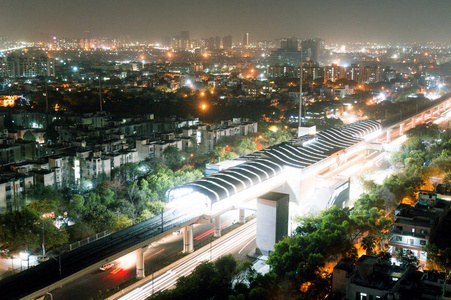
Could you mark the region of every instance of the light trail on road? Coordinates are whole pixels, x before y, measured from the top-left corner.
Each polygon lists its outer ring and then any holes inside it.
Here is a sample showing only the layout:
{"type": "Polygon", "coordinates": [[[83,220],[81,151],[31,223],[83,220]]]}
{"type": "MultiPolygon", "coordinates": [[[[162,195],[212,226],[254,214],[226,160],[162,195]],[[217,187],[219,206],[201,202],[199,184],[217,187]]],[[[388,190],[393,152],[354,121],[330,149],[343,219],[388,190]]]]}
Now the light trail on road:
{"type": "Polygon", "coordinates": [[[234,234],[225,236],[212,245],[204,247],[203,250],[195,252],[191,258],[182,262],[162,275],[150,281],[144,285],[134,290],[120,298],[122,300],[134,300],[145,299],[156,292],[165,290],[173,286],[179,277],[188,275],[203,261],[215,260],[224,255],[230,253],[232,249],[239,246],[243,243],[247,245],[248,241],[255,239],[256,229],[256,222],[254,221],[253,223],[238,229],[234,234]]]}
{"type": "MultiPolygon", "coordinates": [[[[214,233],[214,228],[210,229],[201,234],[200,234],[194,238],[194,240],[199,241],[204,238],[214,233]]],[[[230,219],[226,221],[222,223],[221,224],[220,228],[224,228],[234,220],[230,219]]]]}

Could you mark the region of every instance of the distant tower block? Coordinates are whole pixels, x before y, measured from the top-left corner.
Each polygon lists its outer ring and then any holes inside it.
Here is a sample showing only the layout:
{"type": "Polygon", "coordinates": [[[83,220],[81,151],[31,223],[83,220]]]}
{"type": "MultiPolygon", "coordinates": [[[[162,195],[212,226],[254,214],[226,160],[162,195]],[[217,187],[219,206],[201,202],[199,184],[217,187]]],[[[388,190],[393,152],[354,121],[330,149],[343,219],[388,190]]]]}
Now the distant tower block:
{"type": "Polygon", "coordinates": [[[289,216],[288,212],[289,208],[289,195],[287,194],[274,192],[270,192],[257,198],[257,226],[256,243],[257,247],[256,252],[264,255],[268,255],[270,251],[274,251],[274,244],[282,240],[284,236],[288,236],[288,224],[289,216]]]}

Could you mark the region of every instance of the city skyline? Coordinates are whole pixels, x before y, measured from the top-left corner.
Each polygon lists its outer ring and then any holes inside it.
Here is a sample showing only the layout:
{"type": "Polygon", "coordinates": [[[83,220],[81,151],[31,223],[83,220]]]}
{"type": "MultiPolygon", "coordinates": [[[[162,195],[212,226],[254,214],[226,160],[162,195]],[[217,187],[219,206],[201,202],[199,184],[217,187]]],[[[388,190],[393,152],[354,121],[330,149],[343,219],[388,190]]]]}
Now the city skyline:
{"type": "Polygon", "coordinates": [[[129,2],[100,0],[94,2],[82,0],[68,2],[49,0],[38,3],[25,0],[13,1],[0,1],[0,35],[6,35],[14,39],[39,40],[42,33],[50,33],[62,37],[82,37],[86,29],[96,36],[108,36],[112,37],[129,36],[133,39],[161,42],[163,37],[177,35],[183,30],[190,31],[192,40],[217,35],[223,36],[232,35],[234,43],[240,43],[242,33],[249,32],[250,42],[284,36],[321,37],[330,42],[428,42],[451,42],[450,32],[451,22],[447,15],[451,8],[451,2],[439,0],[429,1],[409,1],[405,0],[393,1],[357,1],[353,0],[335,1],[324,0],[314,1],[231,1],[226,2],[214,0],[207,3],[199,0],[182,2],[173,0],[163,2],[136,0],[129,2]]]}

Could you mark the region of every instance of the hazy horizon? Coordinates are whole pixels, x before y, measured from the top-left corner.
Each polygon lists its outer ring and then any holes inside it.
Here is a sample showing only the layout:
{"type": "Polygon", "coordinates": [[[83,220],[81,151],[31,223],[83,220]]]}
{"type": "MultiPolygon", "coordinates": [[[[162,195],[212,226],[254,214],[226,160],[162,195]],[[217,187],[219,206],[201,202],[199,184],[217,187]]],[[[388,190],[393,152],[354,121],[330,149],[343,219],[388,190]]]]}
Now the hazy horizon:
{"type": "Polygon", "coordinates": [[[132,40],[162,41],[162,37],[179,35],[182,30],[190,31],[191,39],[205,38],[217,35],[221,36],[232,35],[234,43],[240,42],[242,33],[249,32],[251,42],[289,36],[306,37],[321,37],[328,43],[363,42],[395,43],[412,42],[451,42],[451,19],[449,15],[451,8],[451,1],[447,0],[391,0],[372,1],[368,0],[343,0],[339,1],[327,0],[282,0],[278,1],[260,0],[232,0],[228,1],[214,0],[207,1],[199,0],[182,1],[178,0],[155,1],[151,0],[98,0],[94,1],[82,0],[65,1],[59,0],[0,0],[0,35],[6,35],[12,39],[39,40],[42,32],[70,38],[83,37],[85,29],[90,31],[94,37],[111,37],[130,36],[132,40]]]}

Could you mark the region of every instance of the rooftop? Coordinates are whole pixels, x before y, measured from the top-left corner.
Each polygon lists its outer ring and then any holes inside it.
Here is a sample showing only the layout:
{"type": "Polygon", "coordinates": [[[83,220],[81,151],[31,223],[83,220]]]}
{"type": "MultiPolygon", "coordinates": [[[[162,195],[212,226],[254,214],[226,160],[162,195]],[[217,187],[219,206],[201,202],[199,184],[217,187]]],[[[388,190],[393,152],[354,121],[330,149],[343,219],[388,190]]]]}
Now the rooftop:
{"type": "Polygon", "coordinates": [[[283,172],[285,167],[292,167],[298,169],[303,169],[313,165],[327,158],[332,154],[356,145],[363,141],[363,137],[377,131],[381,128],[378,122],[371,120],[363,120],[342,127],[338,129],[333,128],[324,131],[314,136],[295,138],[290,141],[276,145],[243,157],[247,162],[227,169],[181,186],[175,188],[169,191],[168,195],[179,189],[190,189],[194,192],[198,192],[204,194],[213,202],[217,202],[243,190],[270,179],[283,172]]]}

